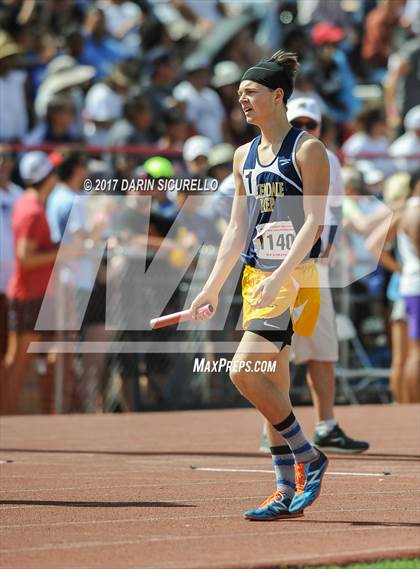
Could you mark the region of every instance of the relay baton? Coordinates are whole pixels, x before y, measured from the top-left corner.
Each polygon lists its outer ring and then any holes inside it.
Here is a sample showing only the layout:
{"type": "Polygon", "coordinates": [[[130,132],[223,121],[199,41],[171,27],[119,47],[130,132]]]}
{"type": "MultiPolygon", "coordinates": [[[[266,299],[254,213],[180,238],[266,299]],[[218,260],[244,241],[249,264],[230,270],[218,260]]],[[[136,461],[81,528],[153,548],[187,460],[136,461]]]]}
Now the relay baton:
{"type": "MultiPolygon", "coordinates": [[[[173,325],[183,322],[188,321],[193,319],[191,309],[186,310],[170,314],[150,320],[150,325],[152,329],[156,329],[173,325]]],[[[213,307],[209,304],[208,304],[198,309],[198,314],[203,314],[210,315],[213,311],[213,307]]]]}

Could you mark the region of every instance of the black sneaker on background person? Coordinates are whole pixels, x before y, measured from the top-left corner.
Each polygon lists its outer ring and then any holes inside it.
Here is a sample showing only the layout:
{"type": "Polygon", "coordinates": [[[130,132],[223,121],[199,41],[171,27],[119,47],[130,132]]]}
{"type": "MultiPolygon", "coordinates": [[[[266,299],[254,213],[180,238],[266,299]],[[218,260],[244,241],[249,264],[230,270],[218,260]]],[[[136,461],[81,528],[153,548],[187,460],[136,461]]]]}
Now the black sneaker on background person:
{"type": "Polygon", "coordinates": [[[337,423],[327,435],[323,436],[315,432],[313,439],[313,444],[322,451],[328,451],[338,453],[355,454],[364,452],[369,449],[369,443],[364,441],[358,441],[353,439],[346,435],[337,423]]]}

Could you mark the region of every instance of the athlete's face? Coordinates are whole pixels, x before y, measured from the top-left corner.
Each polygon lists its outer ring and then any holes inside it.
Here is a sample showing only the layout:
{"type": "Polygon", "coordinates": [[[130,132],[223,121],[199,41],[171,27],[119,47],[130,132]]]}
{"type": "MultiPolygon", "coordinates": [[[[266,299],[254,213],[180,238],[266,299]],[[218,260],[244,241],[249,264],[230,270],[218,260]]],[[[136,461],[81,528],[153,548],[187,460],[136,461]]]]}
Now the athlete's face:
{"type": "Polygon", "coordinates": [[[281,103],[284,95],[282,89],[272,90],[253,81],[246,80],[241,82],[238,90],[239,102],[246,117],[246,121],[250,124],[258,124],[261,120],[271,117],[281,103]]]}

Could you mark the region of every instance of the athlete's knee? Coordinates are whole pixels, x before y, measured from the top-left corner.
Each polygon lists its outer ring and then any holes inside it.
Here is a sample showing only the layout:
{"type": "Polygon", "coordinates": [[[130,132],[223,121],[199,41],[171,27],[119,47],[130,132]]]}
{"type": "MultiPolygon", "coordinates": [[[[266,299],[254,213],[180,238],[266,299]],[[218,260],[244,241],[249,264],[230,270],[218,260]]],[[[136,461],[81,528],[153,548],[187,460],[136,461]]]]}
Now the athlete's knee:
{"type": "Polygon", "coordinates": [[[232,366],[229,373],[230,378],[232,382],[242,394],[248,391],[251,378],[251,374],[247,373],[244,367],[240,365],[240,361],[232,362],[237,364],[232,366]]]}

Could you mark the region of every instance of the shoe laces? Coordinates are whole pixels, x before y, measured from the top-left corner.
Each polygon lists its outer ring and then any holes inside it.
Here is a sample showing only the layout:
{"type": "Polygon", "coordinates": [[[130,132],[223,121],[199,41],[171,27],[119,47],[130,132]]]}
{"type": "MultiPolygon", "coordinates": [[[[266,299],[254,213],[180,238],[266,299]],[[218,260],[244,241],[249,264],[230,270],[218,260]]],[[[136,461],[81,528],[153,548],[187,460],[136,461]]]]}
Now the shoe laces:
{"type": "Polygon", "coordinates": [[[272,502],[282,498],[284,496],[282,492],[278,490],[276,490],[276,491],[262,502],[259,506],[259,508],[262,508],[272,503],[272,502]]]}
{"type": "Polygon", "coordinates": [[[305,463],[296,463],[295,466],[295,478],[296,490],[296,494],[300,494],[304,491],[306,483],[306,467],[305,463]]]}

